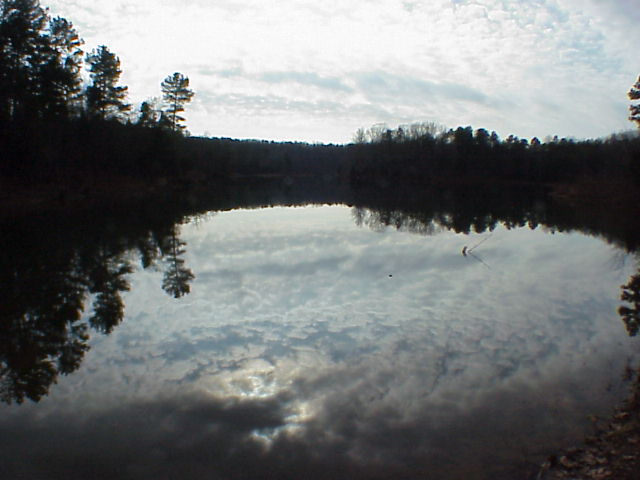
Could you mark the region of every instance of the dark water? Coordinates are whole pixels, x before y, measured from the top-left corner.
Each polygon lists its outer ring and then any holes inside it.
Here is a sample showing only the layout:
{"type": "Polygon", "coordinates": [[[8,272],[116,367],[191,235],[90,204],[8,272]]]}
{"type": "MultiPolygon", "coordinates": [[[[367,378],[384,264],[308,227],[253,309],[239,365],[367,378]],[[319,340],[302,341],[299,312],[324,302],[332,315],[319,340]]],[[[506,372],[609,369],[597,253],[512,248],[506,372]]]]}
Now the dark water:
{"type": "Polygon", "coordinates": [[[510,202],[499,214],[473,197],[462,202],[452,191],[429,203],[398,202],[388,207],[349,197],[304,206],[287,189],[274,201],[235,200],[208,213],[191,199],[191,214],[185,217],[186,207],[154,208],[142,216],[134,208],[76,219],[24,219],[4,228],[1,376],[0,471],[2,478],[56,479],[83,478],[372,478],[503,479],[534,478],[538,466],[553,450],[578,442],[591,429],[590,415],[607,415],[627,392],[626,373],[637,364],[638,347],[618,315],[621,288],[638,267],[631,249],[616,229],[597,232],[577,220],[572,224],[543,197],[510,202]]]}

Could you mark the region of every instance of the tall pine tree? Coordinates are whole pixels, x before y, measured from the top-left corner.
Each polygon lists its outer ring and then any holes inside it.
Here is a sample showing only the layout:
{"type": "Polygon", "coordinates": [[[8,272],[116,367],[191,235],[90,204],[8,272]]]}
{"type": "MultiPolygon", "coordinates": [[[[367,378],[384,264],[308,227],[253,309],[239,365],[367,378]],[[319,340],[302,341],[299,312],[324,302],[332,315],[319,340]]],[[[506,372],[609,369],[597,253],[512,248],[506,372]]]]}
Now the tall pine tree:
{"type": "Polygon", "coordinates": [[[184,111],[184,106],[191,101],[194,93],[189,87],[189,79],[180,73],[177,72],[165,78],[161,84],[161,87],[166,108],[164,115],[171,129],[177,132],[182,132],[186,127],[180,123],[186,119],[178,114],[184,111]]]}
{"type": "Polygon", "coordinates": [[[1,0],[0,5],[0,119],[4,121],[22,119],[34,114],[33,108],[39,89],[38,67],[43,41],[42,33],[49,21],[45,11],[40,6],[38,0],[1,0]]]}
{"type": "Polygon", "coordinates": [[[92,84],[86,89],[86,98],[89,115],[103,119],[121,119],[132,106],[125,102],[128,87],[117,85],[121,72],[119,58],[103,45],[87,55],[87,60],[92,84]]]}
{"type": "Polygon", "coordinates": [[[82,79],[80,75],[83,59],[82,41],[71,23],[64,18],[58,17],[50,21],[47,33],[47,51],[46,60],[42,74],[43,84],[47,91],[43,92],[43,97],[49,102],[45,106],[46,110],[53,114],[60,112],[64,115],[75,114],[81,109],[82,79]]]}
{"type": "Polygon", "coordinates": [[[0,117],[4,120],[32,120],[47,117],[67,117],[78,107],[81,90],[82,42],[72,24],[63,18],[51,19],[37,0],[1,0],[0,5],[0,117]]]}

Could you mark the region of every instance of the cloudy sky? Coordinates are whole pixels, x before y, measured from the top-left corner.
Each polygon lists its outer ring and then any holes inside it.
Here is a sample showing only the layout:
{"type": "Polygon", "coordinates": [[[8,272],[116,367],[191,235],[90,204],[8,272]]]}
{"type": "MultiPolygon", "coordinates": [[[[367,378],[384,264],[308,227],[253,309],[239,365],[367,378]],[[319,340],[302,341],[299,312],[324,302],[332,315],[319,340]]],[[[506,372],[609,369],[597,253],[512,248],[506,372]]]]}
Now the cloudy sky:
{"type": "Polygon", "coordinates": [[[75,23],[89,50],[104,43],[122,59],[122,82],[129,86],[131,100],[136,103],[159,94],[160,81],[175,70],[188,76],[197,95],[187,112],[188,128],[195,135],[331,142],[348,142],[357,128],[384,122],[390,126],[417,121],[434,121],[450,127],[471,125],[497,131],[502,137],[512,133],[522,137],[554,135],[589,138],[629,129],[626,93],[639,75],[640,13],[635,0],[368,0],[346,2],[342,0],[215,0],[43,0],[53,15],[63,16],[75,23]]]}

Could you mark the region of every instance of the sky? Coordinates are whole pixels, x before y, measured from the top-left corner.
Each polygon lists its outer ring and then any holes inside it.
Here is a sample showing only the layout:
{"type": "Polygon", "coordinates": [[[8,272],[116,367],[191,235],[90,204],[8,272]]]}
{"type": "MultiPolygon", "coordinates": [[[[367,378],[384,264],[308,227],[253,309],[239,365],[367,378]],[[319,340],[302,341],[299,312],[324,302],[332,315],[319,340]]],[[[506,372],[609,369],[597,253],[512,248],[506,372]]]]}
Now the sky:
{"type": "Polygon", "coordinates": [[[414,122],[436,122],[448,127],[471,126],[495,131],[502,136],[595,138],[630,129],[627,93],[640,74],[640,11],[635,0],[365,0],[278,0],[43,0],[53,14],[65,17],[75,25],[89,50],[106,44],[121,59],[122,84],[127,85],[133,105],[160,95],[160,81],[177,70],[187,76],[196,95],[186,111],[188,129],[193,135],[332,143],[350,142],[356,129],[382,123],[391,127],[414,122]]]}

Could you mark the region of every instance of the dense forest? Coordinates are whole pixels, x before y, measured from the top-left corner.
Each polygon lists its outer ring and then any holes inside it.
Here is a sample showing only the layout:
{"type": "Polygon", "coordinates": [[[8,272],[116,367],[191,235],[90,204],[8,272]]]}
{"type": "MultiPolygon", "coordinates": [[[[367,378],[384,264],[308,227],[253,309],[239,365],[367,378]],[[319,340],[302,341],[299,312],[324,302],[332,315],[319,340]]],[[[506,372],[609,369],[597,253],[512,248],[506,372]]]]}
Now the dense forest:
{"type": "Polygon", "coordinates": [[[162,102],[151,99],[142,103],[136,113],[127,101],[128,87],[119,84],[121,71],[119,58],[103,44],[85,54],[82,40],[71,22],[61,17],[52,18],[37,0],[1,0],[0,5],[0,145],[2,149],[1,177],[25,185],[41,184],[52,181],[69,184],[77,182],[79,178],[95,178],[119,176],[140,177],[164,175],[178,171],[178,141],[186,131],[182,113],[194,94],[189,88],[189,79],[176,71],[161,82],[162,102]],[[83,76],[84,69],[89,76],[88,83],[83,76]]]}
{"type": "MultiPolygon", "coordinates": [[[[37,0],[1,0],[0,5],[0,183],[6,197],[17,190],[52,191],[62,200],[74,195],[83,199],[100,192],[104,196],[117,185],[111,193],[126,197],[126,191],[188,189],[240,177],[280,177],[289,182],[307,176],[343,181],[359,188],[385,188],[400,184],[435,185],[447,184],[520,183],[555,185],[581,185],[583,191],[608,182],[614,192],[636,189],[640,179],[640,136],[632,132],[601,139],[579,141],[564,138],[522,139],[511,135],[502,140],[495,132],[469,126],[448,129],[433,123],[419,123],[392,128],[380,125],[358,130],[349,145],[327,145],[192,137],[187,134],[183,111],[194,95],[187,77],[176,71],[161,82],[162,101],[150,99],[136,108],[127,102],[128,87],[119,84],[121,71],[119,58],[104,45],[85,53],[84,43],[70,21],[60,17],[52,18],[37,0]]],[[[639,105],[631,104],[631,120],[640,125],[639,105]]],[[[640,99],[640,81],[627,94],[632,101],[640,99]]]]}

